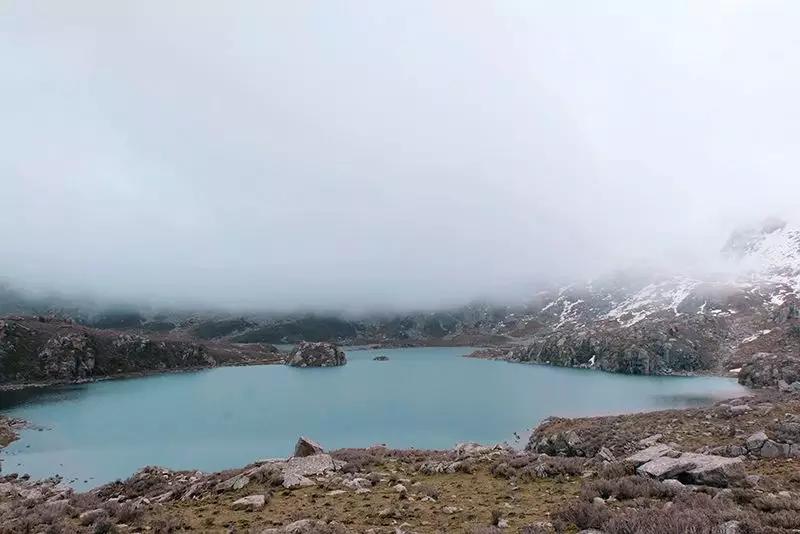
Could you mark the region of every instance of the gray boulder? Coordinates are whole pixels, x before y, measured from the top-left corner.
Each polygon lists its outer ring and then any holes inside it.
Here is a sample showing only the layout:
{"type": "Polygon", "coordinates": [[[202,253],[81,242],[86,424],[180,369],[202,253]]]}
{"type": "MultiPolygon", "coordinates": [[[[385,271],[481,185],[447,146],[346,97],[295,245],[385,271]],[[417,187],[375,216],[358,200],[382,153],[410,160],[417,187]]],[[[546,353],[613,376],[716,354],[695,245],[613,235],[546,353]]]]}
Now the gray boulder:
{"type": "Polygon", "coordinates": [[[768,437],[764,431],[760,431],[755,433],[748,437],[745,441],[745,446],[747,450],[754,453],[759,451],[764,444],[768,439],[768,437]]]}
{"type": "Polygon", "coordinates": [[[301,342],[292,353],[287,363],[291,366],[298,367],[328,367],[345,365],[347,362],[344,351],[338,346],[332,343],[318,342],[319,343],[301,342]]]}
{"type": "Polygon", "coordinates": [[[763,458],[777,458],[789,456],[790,449],[790,445],[778,443],[772,440],[766,440],[763,444],[757,454],[763,458]]]}
{"type": "Polygon", "coordinates": [[[234,510],[257,511],[262,509],[266,503],[266,497],[262,494],[258,494],[256,495],[250,495],[237,500],[232,503],[232,507],[234,510]]]}
{"type": "Polygon", "coordinates": [[[587,451],[583,440],[574,430],[568,430],[567,431],[544,435],[538,435],[534,432],[527,448],[532,451],[547,454],[553,456],[565,456],[569,457],[580,456],[586,456],[587,451]]]}
{"type": "MultiPolygon", "coordinates": [[[[676,457],[668,456],[671,451],[657,450],[652,447],[648,455],[640,454],[647,451],[640,451],[639,457],[633,459],[634,464],[646,457],[652,458],[638,466],[637,474],[662,480],[664,479],[677,478],[685,483],[724,487],[728,486],[732,481],[744,477],[741,457],[732,458],[713,455],[690,453],[683,453],[676,457]]],[[[632,461],[629,456],[628,461],[632,461]]]]}
{"type": "Polygon", "coordinates": [[[302,436],[298,440],[295,448],[294,455],[296,457],[305,457],[324,453],[322,446],[318,443],[306,437],[302,436]]]}
{"type": "Polygon", "coordinates": [[[656,444],[637,452],[625,459],[636,466],[641,465],[674,452],[674,449],[668,445],[664,444],[656,444]]]}
{"type": "Polygon", "coordinates": [[[681,457],[677,458],[662,456],[643,464],[637,468],[637,474],[660,480],[673,478],[694,468],[697,464],[690,459],[681,457]]]}

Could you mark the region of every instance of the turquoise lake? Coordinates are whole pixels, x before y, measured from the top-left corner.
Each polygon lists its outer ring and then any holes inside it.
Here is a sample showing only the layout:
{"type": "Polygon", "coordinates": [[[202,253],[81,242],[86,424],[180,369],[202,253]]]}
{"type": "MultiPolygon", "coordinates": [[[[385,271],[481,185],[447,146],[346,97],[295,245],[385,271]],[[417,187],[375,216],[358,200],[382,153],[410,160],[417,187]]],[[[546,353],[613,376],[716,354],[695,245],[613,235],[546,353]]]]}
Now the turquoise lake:
{"type": "Polygon", "coordinates": [[[330,449],[385,443],[394,448],[448,448],[461,441],[492,443],[504,441],[522,447],[531,428],[547,416],[597,415],[690,406],[747,393],[733,380],[714,377],[650,377],[617,375],[600,372],[462,358],[473,349],[448,347],[368,350],[347,350],[348,364],[338,368],[302,369],[279,365],[220,368],[37,390],[0,392],[0,412],[29,421],[45,430],[26,429],[17,441],[0,453],[3,473],[27,473],[36,478],[59,474],[74,487],[83,489],[128,476],[145,465],[209,471],[245,465],[257,459],[290,455],[299,435],[309,436],[330,449]],[[390,357],[389,362],[372,361],[377,354],[390,357]]]}

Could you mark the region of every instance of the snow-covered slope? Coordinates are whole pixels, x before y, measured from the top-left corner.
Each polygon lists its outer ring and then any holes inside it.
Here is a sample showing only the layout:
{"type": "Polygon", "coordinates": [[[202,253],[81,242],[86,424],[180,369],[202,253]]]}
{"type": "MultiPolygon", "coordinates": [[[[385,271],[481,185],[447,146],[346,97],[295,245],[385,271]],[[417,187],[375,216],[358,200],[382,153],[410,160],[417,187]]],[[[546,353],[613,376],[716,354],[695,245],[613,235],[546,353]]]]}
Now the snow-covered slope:
{"type": "Polygon", "coordinates": [[[758,226],[736,232],[722,249],[718,261],[711,261],[717,271],[700,274],[641,275],[621,274],[583,284],[575,284],[540,296],[517,321],[508,335],[529,340],[515,355],[519,359],[562,365],[596,367],[622,372],[663,373],[735,367],[758,351],[793,351],[800,342],[800,227],[772,220],[758,226]]]}

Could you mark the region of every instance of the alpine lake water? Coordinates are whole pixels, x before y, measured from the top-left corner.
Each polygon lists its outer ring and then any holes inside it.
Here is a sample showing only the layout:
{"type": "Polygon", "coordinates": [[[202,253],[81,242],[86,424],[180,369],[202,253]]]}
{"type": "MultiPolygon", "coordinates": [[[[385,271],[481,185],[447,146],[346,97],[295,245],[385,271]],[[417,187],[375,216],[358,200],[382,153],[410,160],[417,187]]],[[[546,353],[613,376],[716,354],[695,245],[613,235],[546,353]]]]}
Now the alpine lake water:
{"type": "Polygon", "coordinates": [[[593,371],[462,358],[473,349],[448,347],[365,350],[347,349],[348,365],[334,368],[294,368],[282,365],[225,367],[193,372],[162,374],[142,378],[113,380],[70,386],[0,392],[0,413],[29,421],[34,427],[23,430],[19,439],[0,453],[3,473],[26,473],[37,479],[57,474],[78,490],[127,477],[145,465],[212,471],[241,466],[263,458],[289,456],[299,435],[310,436],[328,449],[369,446],[380,442],[395,448],[449,448],[462,441],[489,443],[506,442],[522,448],[532,427],[548,416],[587,416],[693,406],[747,393],[734,380],[716,377],[656,377],[619,375],[593,371]],[[377,355],[387,356],[389,361],[373,361],[377,355]]]}

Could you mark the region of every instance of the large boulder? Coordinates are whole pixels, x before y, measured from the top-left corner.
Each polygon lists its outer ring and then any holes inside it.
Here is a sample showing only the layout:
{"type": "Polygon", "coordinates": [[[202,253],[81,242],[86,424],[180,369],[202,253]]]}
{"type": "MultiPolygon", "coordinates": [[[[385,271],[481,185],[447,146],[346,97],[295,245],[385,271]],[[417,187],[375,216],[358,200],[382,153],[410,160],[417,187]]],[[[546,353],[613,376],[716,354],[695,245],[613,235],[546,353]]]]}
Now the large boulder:
{"type": "Polygon", "coordinates": [[[587,447],[582,438],[573,430],[568,430],[561,432],[548,433],[536,429],[531,437],[527,449],[533,452],[543,453],[552,456],[565,456],[569,457],[580,456],[587,456],[587,447]]]}
{"type": "Polygon", "coordinates": [[[318,342],[301,342],[292,353],[287,363],[292,366],[299,367],[325,367],[345,365],[347,361],[344,351],[338,346],[332,343],[318,342]]]}
{"type": "Polygon", "coordinates": [[[255,494],[246,496],[237,500],[232,503],[232,507],[234,510],[257,511],[263,509],[266,503],[266,497],[262,494],[255,494]]]}
{"type": "Polygon", "coordinates": [[[706,454],[688,453],[675,454],[678,452],[669,448],[663,449],[656,445],[629,457],[628,461],[635,464],[640,463],[637,469],[637,474],[662,480],[676,478],[685,483],[722,487],[726,487],[733,481],[745,477],[741,457],[732,458],[706,454]]]}
{"type": "Polygon", "coordinates": [[[306,437],[302,436],[298,440],[295,448],[294,455],[296,457],[305,457],[324,453],[324,450],[320,444],[306,437]]]}

